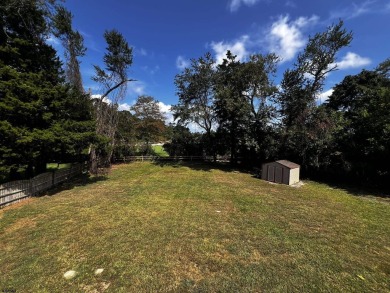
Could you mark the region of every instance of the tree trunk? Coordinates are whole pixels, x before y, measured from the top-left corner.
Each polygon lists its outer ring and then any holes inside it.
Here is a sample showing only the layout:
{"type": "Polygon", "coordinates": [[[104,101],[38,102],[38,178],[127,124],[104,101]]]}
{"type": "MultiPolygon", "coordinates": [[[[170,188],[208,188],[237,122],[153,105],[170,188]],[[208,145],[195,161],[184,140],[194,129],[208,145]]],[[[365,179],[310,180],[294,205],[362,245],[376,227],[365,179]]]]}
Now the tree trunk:
{"type": "Polygon", "coordinates": [[[90,156],[90,173],[96,175],[98,172],[98,160],[95,147],[93,146],[91,147],[90,156]]]}

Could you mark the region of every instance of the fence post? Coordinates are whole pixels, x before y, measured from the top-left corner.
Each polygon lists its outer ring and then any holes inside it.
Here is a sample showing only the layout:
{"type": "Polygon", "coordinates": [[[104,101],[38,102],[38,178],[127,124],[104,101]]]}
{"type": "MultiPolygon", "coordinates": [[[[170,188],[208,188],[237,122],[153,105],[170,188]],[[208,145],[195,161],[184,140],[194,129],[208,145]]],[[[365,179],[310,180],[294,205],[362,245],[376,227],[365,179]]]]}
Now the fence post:
{"type": "Polygon", "coordinates": [[[29,181],[29,196],[33,196],[34,194],[33,185],[33,181],[32,179],[34,178],[30,178],[29,181]]]}
{"type": "Polygon", "coordinates": [[[56,185],[55,184],[55,172],[57,171],[53,170],[52,173],[52,186],[56,185]]]}

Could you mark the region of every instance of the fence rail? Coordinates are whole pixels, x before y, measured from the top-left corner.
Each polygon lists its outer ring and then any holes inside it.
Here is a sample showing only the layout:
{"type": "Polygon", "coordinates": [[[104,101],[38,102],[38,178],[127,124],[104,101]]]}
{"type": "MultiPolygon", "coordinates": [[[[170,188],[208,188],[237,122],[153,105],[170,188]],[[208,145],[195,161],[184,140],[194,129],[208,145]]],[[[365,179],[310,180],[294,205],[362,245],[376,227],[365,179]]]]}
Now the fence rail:
{"type": "Polygon", "coordinates": [[[66,181],[73,177],[82,173],[84,169],[82,164],[74,165],[70,168],[58,170],[51,172],[44,173],[37,176],[28,180],[19,180],[6,183],[0,185],[0,208],[10,204],[18,202],[23,199],[33,196],[37,195],[45,191],[58,184],[66,181]]]}
{"type": "Polygon", "coordinates": [[[128,157],[116,158],[113,160],[116,162],[122,162],[127,163],[125,162],[140,161],[204,161],[208,159],[207,157],[201,156],[171,156],[167,157],[157,156],[126,156],[128,157]]]}

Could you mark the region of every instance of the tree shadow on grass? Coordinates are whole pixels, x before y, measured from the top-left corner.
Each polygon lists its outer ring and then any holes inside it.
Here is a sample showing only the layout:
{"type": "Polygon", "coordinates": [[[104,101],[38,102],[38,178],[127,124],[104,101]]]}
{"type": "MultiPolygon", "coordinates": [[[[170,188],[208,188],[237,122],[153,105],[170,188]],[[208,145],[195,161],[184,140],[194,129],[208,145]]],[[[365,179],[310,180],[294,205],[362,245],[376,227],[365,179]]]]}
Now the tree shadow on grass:
{"type": "Polygon", "coordinates": [[[330,188],[342,190],[353,196],[365,197],[370,198],[368,197],[373,197],[380,198],[390,203],[390,187],[376,185],[367,183],[346,181],[345,183],[340,180],[325,178],[320,178],[317,176],[314,178],[306,178],[311,180],[328,185],[330,188]]]}
{"type": "Polygon", "coordinates": [[[61,192],[61,191],[70,190],[76,187],[89,185],[98,182],[107,180],[107,177],[103,175],[99,176],[91,176],[90,174],[86,173],[81,175],[70,179],[69,181],[63,182],[51,188],[43,193],[39,195],[36,195],[36,197],[45,196],[53,196],[61,192]]]}
{"type": "Polygon", "coordinates": [[[253,173],[250,170],[239,165],[233,166],[228,162],[221,162],[199,161],[174,161],[160,160],[156,160],[152,162],[152,163],[161,167],[169,166],[174,168],[185,167],[189,168],[196,171],[211,172],[211,170],[219,170],[225,172],[249,173],[253,173]]]}
{"type": "MultiPolygon", "coordinates": [[[[233,172],[251,174],[253,178],[260,178],[259,169],[257,168],[247,168],[241,165],[233,166],[227,162],[215,162],[217,163],[206,161],[177,161],[157,160],[152,162],[152,163],[161,167],[167,166],[175,168],[183,167],[187,167],[193,170],[198,171],[209,172],[216,169],[225,172],[233,172]]],[[[343,190],[349,194],[354,196],[365,197],[375,197],[390,203],[390,188],[385,187],[371,186],[360,183],[344,182],[317,177],[315,178],[306,178],[305,179],[312,180],[320,183],[327,184],[331,188],[343,190]]]]}

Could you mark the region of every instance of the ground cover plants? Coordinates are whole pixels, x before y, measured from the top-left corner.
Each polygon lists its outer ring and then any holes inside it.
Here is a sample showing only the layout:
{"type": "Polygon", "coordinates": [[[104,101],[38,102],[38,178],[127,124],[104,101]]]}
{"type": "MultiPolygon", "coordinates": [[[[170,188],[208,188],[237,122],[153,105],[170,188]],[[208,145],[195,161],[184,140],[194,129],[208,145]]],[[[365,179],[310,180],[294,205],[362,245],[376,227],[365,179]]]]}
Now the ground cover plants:
{"type": "Polygon", "coordinates": [[[388,292],[390,287],[390,204],[388,200],[368,195],[358,196],[325,184],[308,181],[300,188],[271,184],[254,177],[250,174],[226,167],[199,164],[137,162],[129,164],[116,165],[107,177],[83,178],[76,184],[63,186],[61,190],[50,195],[32,199],[0,210],[0,290],[14,290],[18,292],[388,292]],[[62,275],[70,270],[76,271],[76,276],[66,280],[62,275]],[[99,275],[95,275],[96,269],[104,269],[99,275]]]}

